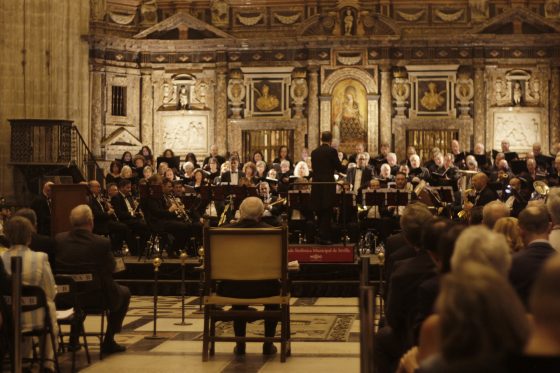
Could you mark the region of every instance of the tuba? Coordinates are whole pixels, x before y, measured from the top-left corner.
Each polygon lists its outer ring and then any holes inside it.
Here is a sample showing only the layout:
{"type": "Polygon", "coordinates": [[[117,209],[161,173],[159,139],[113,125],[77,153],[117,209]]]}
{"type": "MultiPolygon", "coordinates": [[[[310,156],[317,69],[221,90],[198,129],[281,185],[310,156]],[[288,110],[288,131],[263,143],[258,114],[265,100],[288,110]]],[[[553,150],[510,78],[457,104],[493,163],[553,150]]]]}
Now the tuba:
{"type": "Polygon", "coordinates": [[[550,190],[549,186],[544,182],[542,181],[534,181],[533,186],[535,191],[532,196],[531,200],[540,200],[542,199],[546,201],[550,190]]]}

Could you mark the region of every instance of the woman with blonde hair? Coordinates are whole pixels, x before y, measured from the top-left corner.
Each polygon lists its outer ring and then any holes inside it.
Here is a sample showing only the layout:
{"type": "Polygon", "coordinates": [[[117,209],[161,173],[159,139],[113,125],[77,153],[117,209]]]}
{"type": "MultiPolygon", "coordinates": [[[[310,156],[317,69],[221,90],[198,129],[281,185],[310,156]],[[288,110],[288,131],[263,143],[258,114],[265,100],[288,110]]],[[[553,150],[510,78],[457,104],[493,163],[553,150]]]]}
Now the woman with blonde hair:
{"type": "Polygon", "coordinates": [[[504,217],[497,220],[497,221],[493,229],[494,232],[503,234],[504,235],[512,253],[518,252],[524,248],[523,239],[522,241],[520,230],[518,223],[518,219],[513,217],[504,217]]]}

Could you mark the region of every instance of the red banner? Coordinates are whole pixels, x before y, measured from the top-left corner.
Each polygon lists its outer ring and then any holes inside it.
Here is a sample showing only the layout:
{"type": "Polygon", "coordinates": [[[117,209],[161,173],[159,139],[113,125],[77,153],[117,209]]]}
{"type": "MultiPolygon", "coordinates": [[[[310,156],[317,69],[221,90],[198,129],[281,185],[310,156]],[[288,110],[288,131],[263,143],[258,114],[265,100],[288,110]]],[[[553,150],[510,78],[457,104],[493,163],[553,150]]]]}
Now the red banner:
{"type": "Polygon", "coordinates": [[[288,248],[288,258],[290,262],[296,260],[301,263],[354,263],[354,250],[353,246],[334,245],[330,246],[310,245],[290,245],[288,248]]]}

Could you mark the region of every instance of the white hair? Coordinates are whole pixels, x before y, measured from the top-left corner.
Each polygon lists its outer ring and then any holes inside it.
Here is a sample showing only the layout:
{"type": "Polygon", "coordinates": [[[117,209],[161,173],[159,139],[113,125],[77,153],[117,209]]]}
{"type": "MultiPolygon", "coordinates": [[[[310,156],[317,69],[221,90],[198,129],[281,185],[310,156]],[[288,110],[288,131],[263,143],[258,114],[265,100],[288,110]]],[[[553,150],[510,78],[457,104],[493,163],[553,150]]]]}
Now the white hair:
{"type": "Polygon", "coordinates": [[[420,157],[416,154],[414,154],[410,156],[409,160],[412,162],[413,159],[415,159],[419,162],[420,161],[420,157]]]}
{"type": "Polygon", "coordinates": [[[466,228],[459,236],[455,244],[455,248],[451,260],[451,265],[452,271],[456,271],[469,262],[474,262],[482,264],[495,270],[500,274],[505,277],[507,276],[511,265],[511,258],[509,246],[503,234],[496,233],[481,225],[466,228]]]}
{"type": "Polygon", "coordinates": [[[194,168],[194,164],[192,162],[188,161],[184,163],[183,168],[184,171],[188,171],[186,170],[189,169],[193,170],[194,168]]]}
{"type": "Polygon", "coordinates": [[[546,206],[549,213],[552,221],[554,225],[560,224],[560,187],[556,187],[550,189],[547,199],[546,206]]]}
{"type": "Polygon", "coordinates": [[[77,206],[71,210],[69,218],[71,225],[75,228],[84,226],[88,224],[93,224],[93,214],[91,209],[87,204],[83,204],[77,206]]]}
{"type": "Polygon", "coordinates": [[[303,171],[303,177],[308,177],[309,175],[309,169],[307,163],[303,161],[301,161],[297,163],[294,169],[293,174],[295,176],[300,177],[300,171],[304,170],[303,171]]]}
{"type": "Polygon", "coordinates": [[[384,169],[388,171],[390,174],[391,169],[390,165],[386,163],[385,163],[381,165],[380,170],[382,174],[383,172],[384,169]]]}
{"type": "Polygon", "coordinates": [[[262,215],[264,211],[264,205],[261,199],[257,197],[248,197],[244,199],[240,205],[239,209],[240,217],[241,219],[256,220],[258,221],[262,215]]]}

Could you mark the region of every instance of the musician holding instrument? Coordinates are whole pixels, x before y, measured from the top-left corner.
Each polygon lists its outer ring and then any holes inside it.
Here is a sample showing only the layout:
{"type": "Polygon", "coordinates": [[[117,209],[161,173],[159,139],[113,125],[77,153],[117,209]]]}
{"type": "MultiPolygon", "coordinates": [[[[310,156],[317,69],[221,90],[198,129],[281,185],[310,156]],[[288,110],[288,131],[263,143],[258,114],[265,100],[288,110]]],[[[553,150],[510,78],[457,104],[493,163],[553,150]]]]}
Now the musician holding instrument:
{"type": "Polygon", "coordinates": [[[270,189],[269,183],[265,181],[259,183],[258,188],[259,197],[262,199],[264,206],[263,221],[274,226],[278,226],[281,222],[280,221],[280,216],[285,210],[286,199],[275,196],[271,194],[270,189]]]}
{"type": "Polygon", "coordinates": [[[239,185],[244,185],[248,187],[255,187],[259,183],[259,179],[257,175],[257,171],[256,166],[253,162],[248,162],[244,164],[243,168],[243,172],[244,176],[240,179],[239,185]]]}
{"type": "Polygon", "coordinates": [[[122,244],[130,234],[128,227],[124,224],[118,221],[114,210],[109,201],[101,195],[101,186],[99,182],[95,180],[91,180],[88,184],[90,196],[89,201],[89,205],[93,213],[94,221],[93,233],[100,235],[107,235],[111,242],[111,247],[114,254],[121,254],[122,244]]]}
{"type": "MultiPolygon", "coordinates": [[[[347,171],[346,180],[352,187],[352,188],[357,194],[357,202],[361,204],[362,198],[362,189],[367,187],[369,183],[373,176],[373,170],[369,167],[368,167],[366,154],[362,152],[356,156],[356,167],[352,168],[347,171]]],[[[390,176],[390,168],[387,164],[388,172],[388,176],[390,176]]]]}
{"type": "Polygon", "coordinates": [[[463,207],[465,211],[469,211],[476,206],[483,206],[490,202],[495,200],[499,198],[497,193],[488,186],[489,181],[488,176],[484,173],[480,172],[472,177],[472,185],[476,194],[469,196],[463,207]]]}
{"type": "Polygon", "coordinates": [[[510,211],[510,216],[517,217],[521,211],[527,206],[528,202],[528,197],[522,189],[522,183],[520,179],[514,176],[509,182],[509,187],[504,192],[502,199],[510,211]]]}
{"type": "Polygon", "coordinates": [[[139,255],[144,248],[149,237],[149,231],[145,221],[144,221],[138,202],[132,197],[131,190],[131,181],[124,179],[119,182],[119,190],[117,194],[111,198],[111,204],[113,207],[119,222],[124,224],[128,227],[130,234],[127,234],[126,241],[131,253],[139,255]],[[135,237],[139,237],[138,242],[135,237]]]}

